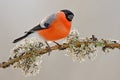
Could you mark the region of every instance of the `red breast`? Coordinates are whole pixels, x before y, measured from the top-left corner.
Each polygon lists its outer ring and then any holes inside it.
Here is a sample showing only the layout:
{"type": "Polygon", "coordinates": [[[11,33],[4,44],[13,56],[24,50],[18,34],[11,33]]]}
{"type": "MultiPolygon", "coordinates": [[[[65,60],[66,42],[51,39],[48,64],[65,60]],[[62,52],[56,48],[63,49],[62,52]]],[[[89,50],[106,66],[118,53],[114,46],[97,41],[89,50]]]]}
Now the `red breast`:
{"type": "Polygon", "coordinates": [[[45,39],[45,40],[50,41],[54,41],[64,38],[69,34],[71,27],[71,22],[67,20],[64,13],[62,12],[58,12],[56,15],[56,17],[54,21],[49,25],[49,28],[37,31],[39,35],[45,39]]]}

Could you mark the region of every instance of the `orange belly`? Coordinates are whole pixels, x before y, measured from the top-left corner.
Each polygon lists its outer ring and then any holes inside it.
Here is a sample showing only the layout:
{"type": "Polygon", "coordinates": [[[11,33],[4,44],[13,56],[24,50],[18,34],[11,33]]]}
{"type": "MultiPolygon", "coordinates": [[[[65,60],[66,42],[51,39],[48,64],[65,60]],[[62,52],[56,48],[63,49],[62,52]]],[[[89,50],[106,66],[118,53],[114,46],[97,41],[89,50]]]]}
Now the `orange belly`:
{"type": "Polygon", "coordinates": [[[69,34],[71,27],[71,23],[68,21],[67,20],[65,17],[66,16],[62,13],[55,16],[57,16],[57,17],[55,21],[53,21],[49,27],[49,28],[42,30],[37,31],[39,35],[45,39],[45,40],[50,41],[54,41],[64,38],[69,34]]]}

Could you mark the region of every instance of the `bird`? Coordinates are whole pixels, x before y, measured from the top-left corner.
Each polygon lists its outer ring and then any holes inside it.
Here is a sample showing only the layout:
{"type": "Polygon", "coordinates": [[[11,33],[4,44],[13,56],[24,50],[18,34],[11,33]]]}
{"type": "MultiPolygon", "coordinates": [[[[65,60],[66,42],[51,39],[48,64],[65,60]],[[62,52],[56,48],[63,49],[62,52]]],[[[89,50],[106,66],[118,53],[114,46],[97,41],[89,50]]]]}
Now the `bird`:
{"type": "Polygon", "coordinates": [[[52,14],[42,19],[39,24],[34,27],[28,31],[25,32],[25,36],[24,34],[23,36],[18,38],[13,41],[13,43],[16,43],[27,37],[32,34],[32,33],[37,32],[37,34],[45,40],[45,42],[48,46],[49,47],[48,43],[46,42],[48,41],[52,41],[58,45],[60,45],[56,42],[54,41],[56,41],[64,38],[68,36],[70,32],[72,24],[72,21],[74,17],[74,13],[71,11],[67,9],[62,9],[64,10],[60,10],[55,13],[52,14]]]}

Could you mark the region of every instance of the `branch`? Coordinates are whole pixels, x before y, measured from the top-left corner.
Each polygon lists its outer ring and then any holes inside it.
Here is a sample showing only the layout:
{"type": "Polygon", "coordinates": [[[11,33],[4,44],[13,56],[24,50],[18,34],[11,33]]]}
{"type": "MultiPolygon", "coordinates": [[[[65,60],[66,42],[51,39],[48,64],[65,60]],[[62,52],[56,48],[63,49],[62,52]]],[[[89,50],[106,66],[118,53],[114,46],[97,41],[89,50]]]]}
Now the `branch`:
{"type": "MultiPolygon", "coordinates": [[[[13,65],[15,62],[18,62],[19,60],[24,59],[33,56],[33,55],[36,55],[39,56],[39,55],[42,55],[48,53],[49,51],[48,48],[42,49],[41,50],[35,51],[35,54],[29,54],[32,53],[29,51],[29,52],[25,53],[25,55],[22,55],[18,57],[15,57],[16,58],[10,59],[7,62],[2,62],[2,63],[0,63],[0,68],[6,68],[6,67],[9,67],[10,65],[13,65]]],[[[51,47],[52,52],[53,50],[64,50],[64,49],[69,48],[69,45],[70,43],[63,43],[63,44],[61,44],[61,49],[59,49],[59,46],[57,45],[51,47]]],[[[120,49],[120,44],[116,43],[116,44],[105,44],[105,48],[111,48],[114,49],[114,48],[120,49]]],[[[98,42],[79,42],[77,41],[74,43],[76,47],[78,47],[81,46],[82,44],[91,44],[91,43],[94,43],[94,44],[98,42]]],[[[24,54],[24,53],[23,54],[24,54]]]]}
{"type": "MultiPolygon", "coordinates": [[[[106,52],[107,51],[110,49],[116,49],[114,48],[120,49],[120,43],[114,40],[115,41],[111,40],[106,40],[102,39],[98,40],[93,34],[92,37],[83,39],[80,39],[79,34],[76,32],[71,32],[71,34],[67,37],[65,41],[67,42],[61,44],[61,48],[59,45],[55,45],[51,47],[50,47],[52,51],[55,50],[65,50],[69,51],[66,53],[71,56],[74,59],[72,60],[76,60],[83,61],[84,60],[86,56],[90,59],[91,59],[96,55],[95,52],[97,49],[97,47],[101,47],[102,51],[106,52]]],[[[33,73],[37,71],[38,67],[37,68],[38,64],[35,62],[37,61],[37,57],[40,57],[40,59],[42,55],[45,54],[49,53],[49,49],[42,43],[39,40],[35,39],[27,39],[22,42],[23,43],[18,44],[15,48],[13,48],[11,57],[9,57],[8,61],[0,63],[0,68],[7,68],[11,65],[12,65],[16,68],[21,68],[25,73],[25,74],[29,73],[33,73]]]]}

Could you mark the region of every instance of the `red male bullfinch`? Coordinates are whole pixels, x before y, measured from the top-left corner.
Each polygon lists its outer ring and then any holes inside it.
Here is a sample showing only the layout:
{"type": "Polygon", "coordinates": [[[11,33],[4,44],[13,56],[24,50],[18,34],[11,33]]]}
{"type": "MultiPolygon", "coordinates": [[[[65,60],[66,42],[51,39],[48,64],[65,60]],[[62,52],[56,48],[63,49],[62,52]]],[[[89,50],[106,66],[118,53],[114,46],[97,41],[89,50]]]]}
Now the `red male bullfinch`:
{"type": "Polygon", "coordinates": [[[68,37],[69,32],[70,32],[72,20],[74,16],[73,12],[72,12],[69,10],[63,9],[65,10],[60,10],[60,11],[49,16],[44,18],[38,25],[31,29],[27,32],[26,33],[25,35],[21,37],[14,40],[13,43],[15,43],[25,38],[29,35],[35,32],[37,32],[39,36],[40,36],[44,39],[47,44],[48,46],[48,43],[46,41],[52,41],[56,43],[55,41],[66,37],[67,35],[68,37]]]}

